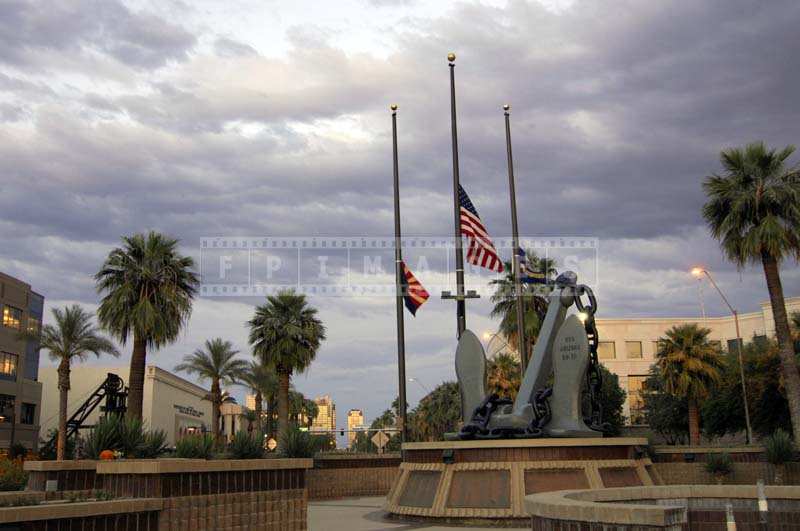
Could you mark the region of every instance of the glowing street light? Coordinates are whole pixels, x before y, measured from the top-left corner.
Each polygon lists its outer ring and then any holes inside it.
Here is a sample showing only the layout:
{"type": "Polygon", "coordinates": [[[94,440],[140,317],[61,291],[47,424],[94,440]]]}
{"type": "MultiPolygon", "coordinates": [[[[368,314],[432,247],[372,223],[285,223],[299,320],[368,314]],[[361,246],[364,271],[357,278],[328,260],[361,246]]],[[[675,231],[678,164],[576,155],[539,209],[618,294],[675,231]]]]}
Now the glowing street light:
{"type": "Polygon", "coordinates": [[[700,279],[703,275],[707,277],[733,315],[735,324],[738,360],[740,367],[740,376],[742,389],[745,414],[747,443],[752,443],[752,431],[750,422],[749,409],[743,366],[742,353],[742,342],[739,325],[738,312],[732,306],[712,277],[708,271],[701,267],[694,267],[691,271],[692,275],[700,279]]]}

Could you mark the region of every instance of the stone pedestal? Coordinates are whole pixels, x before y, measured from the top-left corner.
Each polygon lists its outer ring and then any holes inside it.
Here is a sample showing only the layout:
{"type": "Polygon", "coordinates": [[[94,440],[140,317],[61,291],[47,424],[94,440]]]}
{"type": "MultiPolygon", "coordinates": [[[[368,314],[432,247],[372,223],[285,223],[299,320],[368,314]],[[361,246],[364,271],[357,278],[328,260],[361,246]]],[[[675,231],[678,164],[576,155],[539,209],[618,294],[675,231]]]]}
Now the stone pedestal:
{"type": "Polygon", "coordinates": [[[525,519],[529,517],[524,508],[524,497],[529,494],[559,490],[654,485],[649,470],[651,463],[638,448],[648,445],[645,438],[549,438],[481,441],[452,441],[429,443],[408,443],[403,446],[404,459],[398,477],[389,493],[384,507],[389,513],[401,517],[463,521],[512,519],[525,519]]]}

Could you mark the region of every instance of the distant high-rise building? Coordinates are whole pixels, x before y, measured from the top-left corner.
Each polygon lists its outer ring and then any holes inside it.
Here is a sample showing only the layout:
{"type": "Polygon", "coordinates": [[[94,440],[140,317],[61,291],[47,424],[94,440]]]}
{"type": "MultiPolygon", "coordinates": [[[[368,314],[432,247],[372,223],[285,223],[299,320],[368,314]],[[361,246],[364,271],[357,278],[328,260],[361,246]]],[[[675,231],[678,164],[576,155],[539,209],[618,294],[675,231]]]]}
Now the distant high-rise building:
{"type": "Polygon", "coordinates": [[[358,409],[352,409],[348,411],[347,418],[348,435],[347,433],[348,446],[352,446],[355,440],[356,436],[354,429],[364,427],[364,415],[362,410],[358,409]]]}
{"type": "Polygon", "coordinates": [[[311,431],[328,431],[333,432],[336,428],[336,409],[335,404],[328,394],[320,397],[315,398],[314,401],[318,408],[318,415],[314,420],[311,427],[311,431]]]}
{"type": "Polygon", "coordinates": [[[245,407],[251,410],[255,411],[256,409],[256,398],[254,394],[246,394],[245,397],[245,407]]]}

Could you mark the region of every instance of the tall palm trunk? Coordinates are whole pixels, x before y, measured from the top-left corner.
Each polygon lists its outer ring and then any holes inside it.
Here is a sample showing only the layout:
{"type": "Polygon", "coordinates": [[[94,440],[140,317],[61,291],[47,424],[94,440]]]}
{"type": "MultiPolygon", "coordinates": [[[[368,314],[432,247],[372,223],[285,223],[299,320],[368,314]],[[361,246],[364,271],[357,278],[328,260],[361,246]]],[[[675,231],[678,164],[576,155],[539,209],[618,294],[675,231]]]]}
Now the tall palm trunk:
{"type": "Polygon", "coordinates": [[[144,379],[146,360],[146,340],[142,338],[135,331],[134,338],[132,356],[130,365],[129,386],[129,393],[127,401],[127,409],[126,418],[142,420],[143,406],[143,395],[144,379]]]}
{"type": "Polygon", "coordinates": [[[699,415],[697,402],[693,399],[689,399],[688,404],[688,414],[689,428],[690,444],[693,446],[700,446],[700,440],[699,415]]]}
{"type": "Polygon", "coordinates": [[[263,396],[261,392],[257,391],[255,395],[255,405],[254,409],[256,417],[256,427],[257,433],[263,436],[263,424],[262,420],[263,410],[262,408],[263,396]]]}
{"type": "Polygon", "coordinates": [[[220,435],[220,419],[221,397],[220,383],[218,379],[213,379],[211,389],[212,415],[212,436],[215,441],[219,441],[220,435]]]}
{"type": "Polygon", "coordinates": [[[59,403],[59,412],[56,459],[60,461],[65,460],[66,456],[67,418],[68,396],[68,392],[70,388],[70,370],[69,359],[63,357],[57,369],[58,375],[59,403]]]}
{"type": "Polygon", "coordinates": [[[278,369],[279,380],[278,401],[278,441],[283,441],[283,438],[288,434],[289,428],[289,400],[290,372],[278,369]]]}
{"type": "Polygon", "coordinates": [[[784,298],[777,260],[768,253],[762,251],[762,262],[765,274],[775,326],[776,335],[778,341],[781,364],[795,442],[800,444],[800,377],[796,363],[784,298]]]}

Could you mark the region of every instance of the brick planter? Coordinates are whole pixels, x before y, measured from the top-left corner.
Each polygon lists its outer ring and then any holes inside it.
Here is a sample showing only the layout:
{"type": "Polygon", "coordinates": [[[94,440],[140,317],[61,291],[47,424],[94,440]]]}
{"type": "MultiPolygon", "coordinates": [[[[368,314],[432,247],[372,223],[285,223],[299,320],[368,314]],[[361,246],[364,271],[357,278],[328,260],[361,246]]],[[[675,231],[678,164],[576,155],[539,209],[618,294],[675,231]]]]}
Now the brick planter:
{"type": "Polygon", "coordinates": [[[400,454],[341,454],[321,455],[314,458],[314,469],[307,471],[307,482],[309,499],[318,500],[350,497],[373,496],[383,496],[387,494],[397,477],[402,460],[400,454]]]}
{"type": "Polygon", "coordinates": [[[228,531],[280,529],[291,531],[307,530],[307,505],[306,470],[314,466],[311,459],[200,460],[179,459],[150,460],[27,462],[26,469],[33,475],[28,487],[39,502],[46,479],[58,479],[61,491],[85,489],[64,488],[93,483],[94,489],[108,492],[117,498],[109,502],[85,502],[62,505],[48,504],[18,507],[0,512],[0,524],[19,522],[22,529],[106,529],[110,531],[141,529],[156,531],[228,531]],[[81,508],[89,507],[87,514],[71,512],[63,507],[81,508]],[[113,511],[102,513],[107,503],[116,504],[113,511]],[[17,511],[24,516],[17,517],[13,511],[17,511]]]}
{"type": "Polygon", "coordinates": [[[95,488],[96,472],[97,461],[89,460],[70,460],[66,461],[24,461],[24,469],[29,475],[26,490],[39,491],[45,491],[47,481],[53,481],[57,491],[67,491],[90,490],[95,488]]]}

